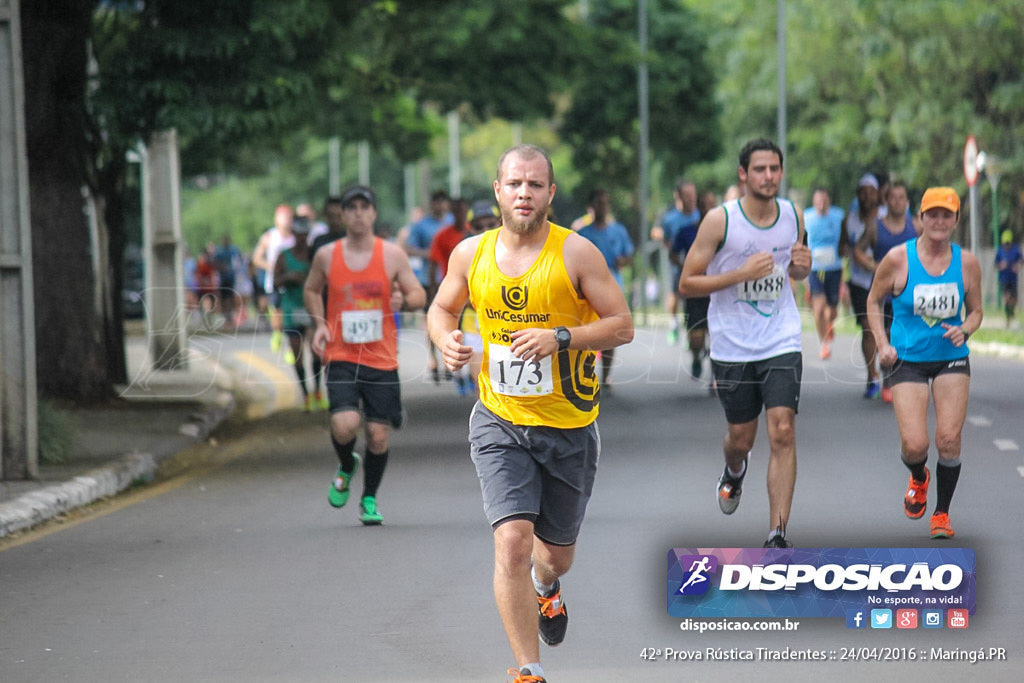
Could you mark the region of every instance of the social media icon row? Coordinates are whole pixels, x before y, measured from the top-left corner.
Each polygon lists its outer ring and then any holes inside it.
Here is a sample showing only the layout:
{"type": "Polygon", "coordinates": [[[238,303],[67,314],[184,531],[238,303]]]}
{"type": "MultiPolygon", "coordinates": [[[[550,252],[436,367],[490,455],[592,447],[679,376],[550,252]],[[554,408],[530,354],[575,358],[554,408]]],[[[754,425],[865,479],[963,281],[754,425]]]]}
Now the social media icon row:
{"type": "Polygon", "coordinates": [[[968,628],[969,614],[968,609],[948,609],[944,615],[942,609],[898,609],[894,611],[890,609],[873,609],[869,610],[846,610],[846,627],[851,628],[895,629],[938,628],[963,629],[968,628]]]}

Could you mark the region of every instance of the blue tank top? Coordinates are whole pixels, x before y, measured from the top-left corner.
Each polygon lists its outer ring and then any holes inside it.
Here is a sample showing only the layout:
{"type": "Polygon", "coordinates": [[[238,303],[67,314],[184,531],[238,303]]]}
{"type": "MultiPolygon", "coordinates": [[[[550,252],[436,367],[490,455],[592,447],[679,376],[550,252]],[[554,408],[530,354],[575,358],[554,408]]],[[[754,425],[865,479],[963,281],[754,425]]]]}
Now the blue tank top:
{"type": "Polygon", "coordinates": [[[916,233],[910,216],[906,217],[903,229],[900,233],[896,234],[891,233],[884,225],[882,218],[877,218],[877,236],[872,250],[876,263],[880,263],[886,253],[896,246],[903,243],[916,238],[916,233]]]}
{"type": "Polygon", "coordinates": [[[929,274],[919,260],[917,252],[917,238],[907,242],[908,280],[903,292],[893,298],[893,322],[891,332],[892,343],[900,359],[913,362],[946,361],[968,357],[969,352],[967,344],[955,348],[948,339],[942,338],[946,331],[940,323],[959,325],[963,322],[964,294],[960,246],[953,243],[951,263],[942,274],[935,276],[929,274]]]}

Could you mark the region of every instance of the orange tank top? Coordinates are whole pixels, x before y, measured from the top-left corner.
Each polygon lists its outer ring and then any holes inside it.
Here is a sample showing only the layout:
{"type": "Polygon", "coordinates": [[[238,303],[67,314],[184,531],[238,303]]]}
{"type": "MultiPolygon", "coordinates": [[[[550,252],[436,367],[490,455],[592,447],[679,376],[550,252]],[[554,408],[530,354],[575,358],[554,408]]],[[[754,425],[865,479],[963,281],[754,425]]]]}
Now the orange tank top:
{"type": "Polygon", "coordinates": [[[358,271],[350,270],[345,262],[343,240],[337,240],[334,244],[327,280],[327,302],[326,319],[332,338],[325,346],[324,361],[345,361],[384,370],[392,370],[398,367],[396,326],[390,305],[392,284],[386,270],[383,254],[383,241],[376,237],[370,262],[365,269],[358,271]]]}

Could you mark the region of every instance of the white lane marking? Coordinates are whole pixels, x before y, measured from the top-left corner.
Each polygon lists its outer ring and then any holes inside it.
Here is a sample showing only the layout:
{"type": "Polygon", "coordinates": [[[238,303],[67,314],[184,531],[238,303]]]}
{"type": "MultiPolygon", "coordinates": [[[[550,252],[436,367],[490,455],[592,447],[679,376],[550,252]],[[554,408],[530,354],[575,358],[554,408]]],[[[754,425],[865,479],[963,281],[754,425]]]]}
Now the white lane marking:
{"type": "Polygon", "coordinates": [[[993,442],[997,449],[1001,451],[1014,451],[1021,450],[1019,446],[1013,439],[995,439],[993,442]]]}
{"type": "Polygon", "coordinates": [[[987,427],[993,425],[990,419],[984,416],[979,415],[967,416],[967,422],[973,426],[982,427],[987,427]]]}

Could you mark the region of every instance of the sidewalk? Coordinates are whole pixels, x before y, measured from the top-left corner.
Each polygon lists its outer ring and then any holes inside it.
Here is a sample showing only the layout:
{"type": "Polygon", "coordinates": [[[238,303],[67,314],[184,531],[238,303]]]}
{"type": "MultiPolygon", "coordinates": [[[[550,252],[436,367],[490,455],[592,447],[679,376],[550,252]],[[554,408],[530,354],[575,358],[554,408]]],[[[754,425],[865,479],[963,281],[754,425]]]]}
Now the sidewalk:
{"type": "Polygon", "coordinates": [[[205,439],[220,424],[234,413],[239,398],[249,402],[273,402],[273,397],[250,393],[248,388],[237,384],[231,372],[210,356],[190,347],[188,369],[153,372],[148,356],[147,341],[144,334],[131,334],[125,342],[130,385],[119,389],[119,397],[103,406],[72,409],[77,438],[76,452],[64,463],[53,465],[39,464],[39,479],[30,481],[0,481],[0,538],[28,528],[66,512],[120,492],[137,483],[153,481],[161,461],[205,439]]]}

